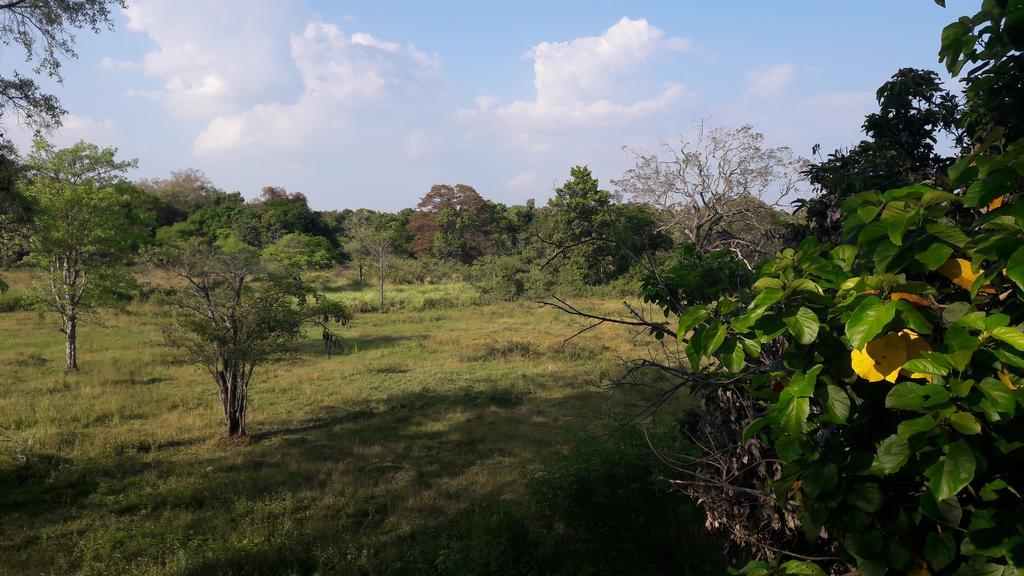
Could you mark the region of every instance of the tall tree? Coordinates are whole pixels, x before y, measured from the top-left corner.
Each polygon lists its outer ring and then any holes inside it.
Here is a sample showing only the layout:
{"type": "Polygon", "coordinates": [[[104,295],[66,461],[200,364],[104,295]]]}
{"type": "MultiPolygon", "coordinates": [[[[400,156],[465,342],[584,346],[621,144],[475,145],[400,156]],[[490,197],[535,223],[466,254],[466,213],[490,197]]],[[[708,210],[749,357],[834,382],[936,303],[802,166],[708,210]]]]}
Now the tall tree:
{"type": "Polygon", "coordinates": [[[303,336],[303,327],[311,324],[321,328],[327,341],[335,340],[328,324],[346,322],[350,315],[341,303],[325,299],[303,282],[295,270],[267,268],[261,261],[258,249],[237,241],[209,242],[203,239],[193,239],[177,246],[162,246],[151,253],[152,261],[171,273],[180,281],[172,294],[174,312],[164,331],[166,341],[183,354],[186,360],[206,368],[217,386],[227,433],[231,437],[245,437],[249,390],[254,370],[274,356],[288,351],[290,345],[303,336]]]}
{"type": "Polygon", "coordinates": [[[418,255],[430,255],[440,258],[446,258],[468,263],[480,256],[490,253],[492,248],[490,234],[490,211],[486,202],[471,186],[460,184],[455,185],[437,184],[421,200],[409,223],[409,230],[413,235],[412,250],[418,255]]]}
{"type": "Polygon", "coordinates": [[[816,191],[812,198],[795,202],[805,212],[811,233],[820,240],[837,243],[842,240],[841,204],[856,192],[867,190],[886,190],[918,182],[941,184],[953,159],[937,153],[936,146],[940,137],[946,138],[956,147],[963,149],[969,144],[964,132],[958,125],[962,104],[945,88],[936,72],[903,67],[880,87],[875,95],[880,109],[865,118],[862,128],[868,139],[847,150],[836,150],[825,160],[809,165],[805,174],[816,191]]]}
{"type": "MultiPolygon", "coordinates": [[[[33,73],[60,81],[63,60],[77,57],[75,46],[76,31],[84,29],[96,32],[113,26],[112,9],[127,7],[125,0],[5,0],[0,5],[0,41],[5,47],[15,43],[24,50],[26,60],[33,65],[33,73]]],[[[0,76],[0,120],[6,121],[12,112],[20,120],[36,130],[49,129],[60,125],[60,120],[65,111],[56,97],[43,91],[35,79],[15,71],[7,76],[0,76]]]]}
{"type": "Polygon", "coordinates": [[[56,313],[60,319],[60,330],[66,338],[66,369],[77,370],[77,329],[85,310],[107,299],[116,287],[129,279],[120,269],[132,250],[148,235],[152,217],[140,209],[141,198],[131,193],[133,189],[117,185],[126,170],[136,165],[136,160],[118,161],[116,148],[103,148],[83,142],[60,150],[40,138],[25,162],[25,191],[34,207],[33,220],[28,229],[28,260],[43,270],[45,275],[39,293],[40,305],[56,313]]]}
{"type": "Polygon", "coordinates": [[[626,197],[654,206],[658,211],[661,229],[671,233],[680,243],[692,243],[699,252],[707,253],[722,249],[729,250],[749,266],[773,253],[779,246],[778,236],[780,215],[778,208],[800,189],[805,162],[788,148],[767,146],[762,135],[748,125],[735,129],[720,128],[707,130],[701,122],[693,142],[684,141],[678,150],[665,145],[662,155],[651,153],[635,153],[635,166],[613,182],[626,197]]]}
{"type": "Polygon", "coordinates": [[[587,166],[576,166],[570,169],[570,178],[556,190],[555,195],[548,203],[545,230],[548,240],[558,247],[558,255],[566,256],[569,264],[580,271],[588,283],[595,284],[608,281],[622,274],[634,264],[639,264],[644,257],[667,244],[667,236],[658,231],[655,212],[645,205],[616,203],[615,195],[601,188],[587,166]]]}

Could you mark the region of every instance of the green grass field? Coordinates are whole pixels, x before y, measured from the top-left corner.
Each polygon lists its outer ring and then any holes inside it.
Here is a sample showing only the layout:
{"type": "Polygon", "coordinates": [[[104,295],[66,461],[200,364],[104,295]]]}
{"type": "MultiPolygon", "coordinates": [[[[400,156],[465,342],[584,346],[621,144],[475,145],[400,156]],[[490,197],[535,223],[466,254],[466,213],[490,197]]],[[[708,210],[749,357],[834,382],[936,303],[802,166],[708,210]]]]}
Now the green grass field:
{"type": "MultiPolygon", "coordinates": [[[[80,373],[62,371],[63,341],[51,318],[24,311],[0,316],[0,574],[232,574],[603,573],[600,568],[576,571],[599,560],[594,551],[568,549],[585,545],[607,554],[607,542],[643,537],[641,544],[623,544],[622,560],[649,545],[699,548],[701,521],[683,500],[663,488],[641,442],[608,432],[612,420],[636,410],[641,399],[610,395],[596,387],[603,371],[615,370],[619,359],[639,355],[641,343],[622,330],[607,328],[566,344],[562,341],[583,326],[579,321],[527,302],[466,306],[458,298],[479,298],[463,286],[396,288],[394,313],[360,313],[343,332],[346,350],[329,358],[313,338],[292,356],[261,368],[253,379],[247,443],[226,442],[215,388],[201,368],[180,364],[160,343],[158,306],[139,303],[80,330],[80,373]],[[655,538],[643,534],[652,520],[663,524],[655,538]],[[645,506],[659,508],[648,518],[635,517],[645,506]],[[609,472],[619,480],[596,481],[609,472]]],[[[334,297],[370,300],[373,289],[338,288],[334,297]]],[[[24,276],[6,274],[14,290],[25,288],[24,276]]],[[[674,550],[666,571],[689,561],[674,550]]],[[[651,553],[649,573],[658,573],[660,548],[651,553]]],[[[589,301],[587,305],[611,310],[615,302],[589,301]]],[[[693,573],[709,561],[694,556],[693,573]]]]}

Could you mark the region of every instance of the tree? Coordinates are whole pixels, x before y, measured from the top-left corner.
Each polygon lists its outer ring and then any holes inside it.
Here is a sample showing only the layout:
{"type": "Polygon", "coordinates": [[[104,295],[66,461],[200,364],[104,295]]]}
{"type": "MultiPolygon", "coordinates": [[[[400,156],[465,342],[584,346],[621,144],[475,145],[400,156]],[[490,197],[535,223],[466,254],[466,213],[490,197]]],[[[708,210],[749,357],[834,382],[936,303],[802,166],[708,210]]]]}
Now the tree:
{"type": "Polygon", "coordinates": [[[887,190],[918,182],[931,182],[940,186],[953,159],[939,155],[934,148],[940,136],[948,137],[960,150],[967,147],[968,139],[957,123],[962,111],[959,100],[944,88],[938,74],[933,71],[903,67],[879,88],[876,95],[880,111],[868,115],[863,124],[863,131],[870,139],[861,142],[849,150],[835,150],[826,160],[809,165],[805,174],[815,190],[815,197],[795,202],[805,212],[811,233],[821,241],[837,243],[842,241],[841,203],[854,194],[864,190],[887,190]]]}
{"type": "Polygon", "coordinates": [[[665,155],[634,153],[636,164],[614,183],[627,198],[654,206],[658,211],[660,229],[671,233],[677,241],[694,245],[699,252],[710,252],[721,249],[730,250],[751,268],[755,262],[773,253],[778,246],[780,215],[777,210],[786,198],[798,191],[806,163],[787,147],[766,147],[763,136],[748,125],[735,129],[706,129],[701,123],[694,142],[683,142],[678,151],[663,145],[665,155]]]}
{"type": "Polygon", "coordinates": [[[168,344],[181,352],[186,360],[206,368],[217,386],[228,437],[245,437],[249,389],[254,371],[274,356],[288,351],[290,345],[302,337],[304,326],[315,325],[323,330],[325,341],[333,342],[335,338],[328,325],[347,322],[350,317],[343,304],[325,299],[302,281],[296,270],[269,268],[260,260],[258,249],[237,241],[208,242],[202,239],[193,239],[177,246],[163,246],[153,251],[150,256],[153,262],[179,279],[180,285],[173,291],[174,313],[163,331],[168,344]]]}
{"type": "MultiPolygon", "coordinates": [[[[6,46],[17,44],[24,50],[27,61],[34,64],[33,72],[38,75],[44,75],[61,82],[62,60],[77,57],[74,47],[76,30],[88,29],[98,33],[101,28],[113,28],[112,8],[126,8],[125,0],[5,0],[0,6],[0,41],[6,46]]],[[[37,130],[54,128],[60,125],[60,118],[65,112],[55,96],[45,93],[34,80],[15,71],[8,77],[0,77],[0,118],[6,119],[11,112],[29,126],[37,130]]]]}
{"type": "Polygon", "coordinates": [[[455,185],[437,184],[421,200],[409,223],[409,230],[413,235],[412,250],[418,255],[429,254],[438,258],[446,258],[468,263],[480,256],[490,253],[492,244],[489,234],[490,228],[489,210],[486,201],[470,186],[462,184],[455,185]]]}
{"type": "Polygon", "coordinates": [[[85,309],[108,300],[115,288],[129,279],[120,269],[133,249],[139,245],[148,234],[152,216],[139,209],[140,198],[117,184],[127,169],[135,166],[137,162],[116,160],[116,148],[102,148],[84,142],[59,150],[38,138],[31,154],[25,160],[25,193],[33,204],[34,216],[27,232],[29,253],[27,260],[43,270],[45,275],[39,298],[41,306],[60,316],[60,330],[66,337],[66,369],[77,370],[77,329],[85,309]]]}
{"type": "Polygon", "coordinates": [[[323,269],[330,268],[335,262],[334,251],[330,243],[326,238],[299,233],[288,233],[263,250],[263,256],[285,267],[302,270],[311,269],[323,269]]]}
{"type": "Polygon", "coordinates": [[[587,166],[576,166],[570,169],[570,179],[557,189],[554,197],[548,203],[545,224],[547,241],[557,247],[556,255],[566,255],[569,265],[581,272],[586,282],[596,284],[609,281],[624,273],[633,265],[642,264],[646,256],[667,245],[668,237],[657,230],[656,214],[647,206],[635,203],[618,203],[611,192],[600,189],[598,181],[587,166]]]}
{"type": "Polygon", "coordinates": [[[182,170],[172,171],[169,178],[163,179],[157,178],[143,179],[136,182],[137,186],[159,200],[162,204],[156,215],[158,226],[167,226],[188,218],[191,213],[201,206],[208,204],[217,194],[223,194],[206,176],[201,170],[190,168],[182,170]]]}
{"type": "Polygon", "coordinates": [[[758,558],[739,572],[759,576],[802,574],[1019,574],[1024,546],[1024,473],[1021,434],[1024,429],[1024,211],[1024,116],[1004,106],[1018,98],[1024,77],[1024,3],[984,0],[980,11],[945,27],[939,55],[954,76],[966,65],[967,111],[960,124],[975,145],[954,162],[940,181],[855,191],[841,204],[842,244],[825,244],[812,237],[776,255],[762,267],[752,293],[684,307],[675,322],[644,324],[662,338],[671,337],[686,353],[680,362],[662,366],[673,390],[688,389],[702,408],[690,428],[698,448],[680,457],[680,485],[699,498],[709,515],[709,525],[722,526],[758,558]]]}
{"type": "Polygon", "coordinates": [[[359,211],[351,215],[346,225],[347,234],[351,244],[350,250],[354,260],[359,264],[359,282],[363,283],[363,275],[362,268],[364,263],[370,263],[376,267],[379,285],[380,299],[380,311],[385,312],[385,282],[394,249],[392,237],[394,230],[389,230],[386,221],[379,214],[375,214],[368,211],[359,211]]]}

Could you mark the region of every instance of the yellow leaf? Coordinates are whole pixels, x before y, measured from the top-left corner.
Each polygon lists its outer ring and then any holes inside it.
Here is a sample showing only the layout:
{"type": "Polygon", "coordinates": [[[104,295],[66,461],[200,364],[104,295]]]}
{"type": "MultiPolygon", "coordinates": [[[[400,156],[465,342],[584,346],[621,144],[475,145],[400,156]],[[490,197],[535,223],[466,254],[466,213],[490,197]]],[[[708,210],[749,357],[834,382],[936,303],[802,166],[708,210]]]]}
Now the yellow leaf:
{"type": "MultiPolygon", "coordinates": [[[[956,258],[948,260],[936,270],[951,280],[956,285],[966,290],[970,290],[976,279],[985,272],[980,269],[976,274],[972,269],[971,263],[964,259],[956,258]]],[[[989,283],[981,288],[981,292],[992,293],[995,291],[989,283]]]]}
{"type": "MultiPolygon", "coordinates": [[[[924,352],[930,352],[932,349],[929,343],[915,332],[908,329],[904,329],[899,334],[904,341],[906,346],[906,353],[907,361],[921,357],[924,352]]],[[[916,373],[904,371],[910,379],[923,379],[928,381],[932,381],[932,375],[924,373],[916,373]]]]}
{"type": "Polygon", "coordinates": [[[920,565],[910,570],[907,574],[907,576],[931,576],[930,572],[926,566],[920,565]]]}
{"type": "MultiPolygon", "coordinates": [[[[907,361],[921,356],[924,352],[931,351],[930,344],[909,328],[896,333],[891,333],[871,341],[861,349],[851,350],[851,366],[858,375],[872,383],[884,380],[895,383],[903,366],[907,361]]],[[[931,381],[931,375],[919,373],[907,373],[910,378],[921,378],[931,381]]]]}
{"type": "Polygon", "coordinates": [[[886,380],[894,383],[898,376],[900,368],[906,361],[906,344],[901,336],[897,334],[889,334],[869,342],[864,348],[851,351],[851,366],[858,375],[870,382],[876,382],[886,380]]]}
{"type": "Polygon", "coordinates": [[[931,306],[929,302],[920,296],[915,294],[903,292],[893,292],[891,295],[891,300],[905,300],[919,306],[924,306],[926,307],[931,306]]]}
{"type": "Polygon", "coordinates": [[[1016,386],[1011,379],[1008,372],[1004,369],[1001,369],[998,374],[1001,381],[1005,386],[1011,390],[1016,390],[1016,386]]]}
{"type": "Polygon", "coordinates": [[[991,201],[985,209],[984,212],[988,212],[996,209],[1002,206],[1007,199],[1007,195],[1003,195],[991,201]]]}

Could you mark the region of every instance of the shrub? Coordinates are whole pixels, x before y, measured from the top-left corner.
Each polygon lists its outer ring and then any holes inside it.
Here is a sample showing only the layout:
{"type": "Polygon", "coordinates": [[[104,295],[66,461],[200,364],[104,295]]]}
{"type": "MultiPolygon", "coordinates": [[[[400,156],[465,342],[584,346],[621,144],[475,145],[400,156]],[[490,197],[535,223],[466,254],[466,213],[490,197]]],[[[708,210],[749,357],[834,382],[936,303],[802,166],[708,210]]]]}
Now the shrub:
{"type": "Polygon", "coordinates": [[[0,292],[0,313],[5,313],[32,310],[32,305],[28,298],[22,293],[11,290],[10,291],[0,292]]]}

